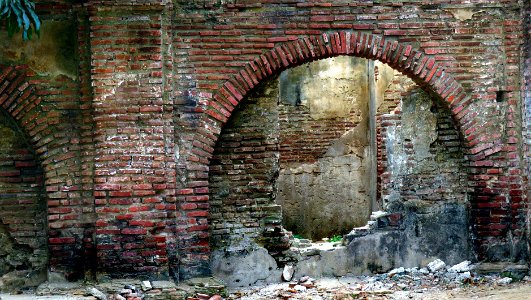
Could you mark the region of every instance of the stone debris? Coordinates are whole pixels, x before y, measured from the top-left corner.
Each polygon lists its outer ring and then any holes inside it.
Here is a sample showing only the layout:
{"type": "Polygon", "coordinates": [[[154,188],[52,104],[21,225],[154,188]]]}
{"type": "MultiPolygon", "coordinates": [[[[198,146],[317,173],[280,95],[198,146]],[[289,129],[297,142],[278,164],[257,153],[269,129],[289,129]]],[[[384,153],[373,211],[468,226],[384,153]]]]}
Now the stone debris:
{"type": "Polygon", "coordinates": [[[197,293],[195,296],[187,297],[187,300],[221,300],[224,298],[220,295],[213,295],[211,296],[207,294],[197,293]]]}
{"type": "Polygon", "coordinates": [[[392,277],[397,274],[401,274],[405,272],[406,271],[405,268],[401,267],[400,268],[396,268],[392,270],[388,273],[390,278],[391,277],[392,277]]]}
{"type": "Polygon", "coordinates": [[[148,290],[152,289],[152,285],[151,285],[150,281],[142,281],[141,286],[142,290],[144,291],[148,291],[148,290]]]}
{"type": "MultiPolygon", "coordinates": [[[[40,289],[50,292],[59,291],[63,296],[80,295],[74,299],[92,300],[169,300],[233,300],[237,299],[250,300],[290,299],[313,300],[345,300],[364,299],[387,300],[416,299],[446,299],[445,297],[423,298],[426,294],[451,293],[455,291],[475,288],[487,290],[512,286],[520,279],[505,272],[499,272],[487,275],[481,274],[470,261],[464,261],[447,269],[444,261],[434,260],[428,267],[418,268],[396,268],[386,273],[367,276],[348,276],[333,278],[326,278],[315,279],[306,275],[294,277],[288,282],[258,287],[240,288],[227,291],[220,281],[213,278],[196,278],[177,285],[173,282],[167,281],[155,281],[117,280],[93,286],[81,287],[77,285],[68,285],[70,290],[48,284],[40,289]]],[[[529,285],[531,278],[527,269],[526,275],[521,278],[522,284],[529,285]]]]}
{"type": "Polygon", "coordinates": [[[505,285],[510,284],[513,280],[513,279],[509,277],[505,277],[500,279],[499,280],[498,278],[497,283],[501,285],[505,285]]]}
{"type": "Polygon", "coordinates": [[[436,259],[428,264],[427,267],[430,272],[436,272],[446,267],[446,265],[442,260],[438,259],[436,259]]]}
{"type": "Polygon", "coordinates": [[[86,289],[86,293],[87,295],[91,295],[100,300],[107,300],[107,295],[94,287],[87,287],[86,289]]]}
{"type": "Polygon", "coordinates": [[[449,273],[450,272],[460,273],[469,271],[474,268],[471,266],[471,262],[469,261],[464,261],[460,263],[455,265],[448,269],[449,273]]]}
{"type": "MultiPolygon", "coordinates": [[[[246,289],[230,290],[227,299],[259,300],[276,299],[309,299],[316,300],[327,299],[340,300],[363,299],[422,299],[423,293],[445,291],[463,288],[468,288],[485,286],[489,288],[507,285],[512,282],[512,278],[501,275],[482,275],[474,272],[474,265],[469,261],[464,261],[447,269],[445,263],[438,259],[428,264],[427,268],[396,268],[386,273],[369,276],[347,276],[333,279],[323,278],[316,280],[304,275],[298,280],[280,284],[274,284],[259,288],[255,287],[246,289]]],[[[522,281],[531,281],[531,277],[527,276],[522,281]]]]}
{"type": "Polygon", "coordinates": [[[286,265],[283,270],[282,275],[283,280],[286,281],[290,281],[292,278],[295,271],[294,267],[290,265],[286,265]]]}
{"type": "MultiPolygon", "coordinates": [[[[122,289],[112,295],[111,294],[110,300],[138,300],[143,299],[145,298],[142,292],[138,289],[136,285],[132,284],[125,284],[122,289]]],[[[148,280],[149,285],[151,286],[151,282],[150,284],[148,280]]],[[[143,286],[143,283],[140,285],[143,286]]]]}

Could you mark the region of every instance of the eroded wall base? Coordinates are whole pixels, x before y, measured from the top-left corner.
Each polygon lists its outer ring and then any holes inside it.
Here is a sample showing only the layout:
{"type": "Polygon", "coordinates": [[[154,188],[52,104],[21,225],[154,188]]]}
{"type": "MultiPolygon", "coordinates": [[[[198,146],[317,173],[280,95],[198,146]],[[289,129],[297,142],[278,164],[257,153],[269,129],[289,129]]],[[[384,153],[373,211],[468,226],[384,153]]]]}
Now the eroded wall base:
{"type": "MultiPolygon", "coordinates": [[[[475,261],[468,228],[468,208],[461,204],[444,204],[421,212],[409,211],[373,214],[373,220],[366,226],[355,229],[343,239],[342,243],[333,247],[329,244],[316,244],[303,248],[293,247],[283,252],[284,258],[295,268],[294,279],[305,275],[313,277],[355,275],[383,273],[398,267],[423,267],[435,259],[441,259],[451,265],[467,260],[475,261]]],[[[216,251],[212,257],[212,267],[213,275],[221,279],[229,286],[238,287],[281,281],[282,264],[277,263],[264,247],[248,242],[216,251]]]]}

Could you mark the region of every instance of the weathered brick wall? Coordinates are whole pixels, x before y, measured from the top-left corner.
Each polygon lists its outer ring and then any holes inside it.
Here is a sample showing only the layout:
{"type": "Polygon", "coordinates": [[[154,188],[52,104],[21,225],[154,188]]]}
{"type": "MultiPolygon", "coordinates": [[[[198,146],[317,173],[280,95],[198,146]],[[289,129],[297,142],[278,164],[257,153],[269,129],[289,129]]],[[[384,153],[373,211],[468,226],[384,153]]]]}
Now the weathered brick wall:
{"type": "Polygon", "coordinates": [[[401,74],[395,70],[391,80],[386,87],[381,87],[384,89],[383,98],[376,111],[376,119],[377,175],[377,201],[382,208],[383,206],[383,195],[389,195],[389,189],[388,187],[391,183],[391,178],[388,171],[389,163],[384,137],[387,136],[387,128],[395,126],[400,119],[402,97],[408,95],[417,85],[410,79],[406,76],[401,74]]]}
{"type": "Polygon", "coordinates": [[[523,132],[526,139],[526,143],[527,149],[526,148],[527,164],[527,209],[528,215],[527,220],[528,244],[531,249],[531,205],[528,200],[531,199],[530,174],[531,176],[531,43],[531,3],[528,2],[527,7],[523,10],[525,23],[524,28],[525,34],[523,52],[524,58],[525,60],[523,66],[523,78],[524,82],[522,87],[523,91],[523,117],[524,122],[523,126],[526,126],[523,132]]]}
{"type": "MultiPolygon", "coordinates": [[[[180,57],[187,58],[179,85],[188,87],[186,95],[197,95],[200,90],[205,100],[212,96],[214,101],[201,107],[209,114],[199,122],[198,127],[210,126],[210,132],[216,134],[242,96],[271,73],[320,57],[333,56],[344,53],[378,59],[405,73],[422,86],[438,95],[449,108],[463,136],[466,154],[470,162],[467,169],[469,184],[468,190],[472,204],[478,249],[484,258],[501,259],[511,247],[511,236],[522,237],[525,219],[522,167],[521,137],[518,129],[519,75],[520,51],[522,43],[520,8],[515,1],[497,2],[486,1],[474,4],[442,1],[434,4],[421,4],[414,2],[364,3],[319,3],[315,2],[293,3],[279,1],[267,4],[256,2],[222,4],[215,12],[208,10],[211,6],[202,2],[188,3],[185,12],[177,12],[177,18],[182,21],[176,26],[177,48],[188,49],[180,57]],[[322,32],[334,32],[336,29],[352,32],[351,36],[331,34],[321,37],[322,32]],[[499,90],[505,91],[505,100],[496,103],[496,95],[499,90]],[[361,31],[378,35],[385,39],[375,39],[372,35],[358,35],[361,31]],[[488,224],[476,222],[484,216],[493,220],[488,224]]],[[[205,147],[211,147],[217,138],[201,132],[205,147]]],[[[199,157],[192,168],[197,170],[202,163],[199,157]]],[[[201,174],[205,170],[201,170],[192,174],[201,174]]]]}
{"type": "MultiPolygon", "coordinates": [[[[83,262],[86,258],[82,244],[84,238],[90,238],[90,229],[93,223],[88,212],[83,209],[86,202],[87,193],[83,194],[79,147],[80,135],[80,111],[77,93],[79,89],[78,83],[63,76],[58,76],[52,79],[36,75],[25,68],[17,70],[7,66],[3,68],[4,73],[3,81],[6,88],[3,92],[2,106],[15,120],[29,138],[38,160],[44,172],[44,182],[46,193],[48,232],[48,241],[50,253],[51,271],[60,271],[69,277],[74,278],[84,277],[83,262]]],[[[88,203],[91,203],[89,194],[88,203]]]]}
{"type": "Polygon", "coordinates": [[[73,53],[75,69],[54,67],[54,72],[35,72],[35,66],[22,55],[7,61],[2,58],[1,78],[9,78],[10,92],[0,94],[0,104],[16,121],[30,139],[43,171],[48,206],[50,269],[73,277],[81,277],[85,271],[80,266],[97,258],[100,273],[135,274],[164,277],[169,273],[186,277],[208,273],[209,162],[222,127],[240,101],[254,86],[285,69],[317,59],[344,54],[380,60],[409,76],[422,88],[435,94],[440,104],[448,107],[462,138],[468,181],[467,192],[472,208],[472,221],[480,258],[495,260],[525,258],[523,239],[528,205],[523,134],[522,103],[529,116],[529,106],[523,99],[522,74],[522,66],[529,72],[523,56],[524,32],[523,4],[516,1],[439,1],[435,2],[403,1],[272,1],[179,1],[172,3],[156,1],[90,1],[82,5],[74,5],[69,1],[39,1],[38,8],[45,20],[71,22],[70,28],[77,28],[75,41],[64,41],[73,47],[49,47],[73,53]]]}
{"type": "Polygon", "coordinates": [[[170,66],[164,64],[171,61],[168,56],[169,36],[169,19],[164,6],[156,5],[147,10],[139,6],[106,5],[98,2],[91,2],[88,7],[90,24],[91,74],[93,89],[95,162],[94,181],[94,192],[97,218],[95,235],[99,273],[114,276],[133,274],[137,276],[168,277],[168,250],[175,243],[174,226],[176,217],[174,156],[173,145],[173,107],[165,90],[170,66]]]}
{"type": "Polygon", "coordinates": [[[2,40],[8,41],[9,45],[2,44],[2,56],[1,78],[3,86],[0,104],[14,120],[28,138],[28,149],[35,152],[37,163],[42,167],[45,192],[43,196],[48,227],[47,231],[49,254],[49,271],[58,272],[70,279],[85,277],[86,266],[92,266],[91,253],[94,222],[92,179],[92,120],[90,86],[87,69],[87,46],[88,30],[82,25],[86,18],[81,10],[70,3],[54,2],[38,2],[37,7],[43,22],[43,32],[41,38],[24,44],[17,35],[12,39],[3,36],[2,40]]]}
{"type": "MultiPolygon", "coordinates": [[[[324,156],[326,152],[334,141],[341,137],[341,135],[360,124],[354,121],[349,117],[315,120],[311,115],[308,107],[300,107],[288,105],[283,105],[279,107],[280,111],[280,125],[285,134],[281,135],[280,147],[281,163],[283,167],[299,164],[308,163],[314,163],[320,158],[324,156]]],[[[351,111],[352,116],[360,113],[357,111],[351,111]]]]}
{"type": "Polygon", "coordinates": [[[408,78],[400,73],[396,72],[384,95],[384,99],[377,116],[378,177],[381,181],[378,195],[383,201],[383,207],[389,206],[389,201],[396,201],[397,193],[401,203],[421,201],[434,203],[440,201],[464,203],[466,199],[466,189],[467,179],[464,165],[465,161],[459,132],[450,113],[446,107],[435,101],[408,78]],[[408,110],[409,115],[417,115],[416,119],[403,120],[404,110],[408,110]]]}
{"type": "Polygon", "coordinates": [[[278,78],[273,78],[262,85],[249,95],[248,100],[233,115],[230,121],[224,127],[214,151],[210,166],[209,178],[210,190],[210,204],[209,223],[211,230],[211,244],[214,249],[240,243],[244,238],[253,239],[260,238],[266,228],[266,225],[277,225],[281,222],[280,208],[275,202],[275,182],[278,176],[279,168],[279,138],[281,134],[279,127],[279,114],[277,106],[278,98],[278,78]],[[267,224],[267,218],[273,223],[267,224]]]}

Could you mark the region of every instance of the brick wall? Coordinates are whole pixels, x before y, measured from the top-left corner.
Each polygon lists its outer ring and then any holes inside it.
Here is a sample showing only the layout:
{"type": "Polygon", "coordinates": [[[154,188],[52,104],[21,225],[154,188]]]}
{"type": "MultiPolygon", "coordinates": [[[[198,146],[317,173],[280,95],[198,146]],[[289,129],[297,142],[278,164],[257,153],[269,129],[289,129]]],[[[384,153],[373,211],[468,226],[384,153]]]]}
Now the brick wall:
{"type": "MultiPolygon", "coordinates": [[[[523,126],[526,126],[526,130],[522,130],[526,139],[526,143],[527,149],[526,148],[527,164],[527,199],[531,198],[531,189],[529,185],[529,176],[531,173],[531,103],[531,45],[530,47],[531,39],[531,3],[528,3],[524,11],[523,9],[525,23],[524,28],[525,33],[524,46],[523,50],[525,60],[523,66],[523,77],[524,81],[523,88],[523,117],[524,122],[523,126]]],[[[528,244],[531,240],[531,207],[528,199],[527,205],[528,216],[527,220],[528,244]]]]}
{"type": "Polygon", "coordinates": [[[378,173],[381,183],[379,195],[383,200],[383,206],[389,209],[398,203],[390,203],[399,200],[399,206],[413,202],[421,209],[422,205],[429,206],[442,201],[450,203],[465,203],[467,178],[464,165],[465,159],[459,134],[451,115],[446,107],[435,101],[405,76],[395,72],[395,75],[384,96],[384,104],[379,109],[393,109],[392,113],[380,113],[378,117],[377,136],[379,169],[378,173]],[[417,118],[410,118],[413,114],[417,118]]]}
{"type": "Polygon", "coordinates": [[[467,195],[472,207],[472,221],[479,258],[494,260],[525,258],[524,240],[528,207],[526,171],[522,117],[522,69],[528,72],[522,49],[525,42],[522,4],[515,1],[440,1],[429,3],[414,1],[294,2],[290,0],[227,2],[199,0],[168,3],[157,1],[94,1],[74,5],[69,1],[39,1],[37,8],[45,20],[69,21],[78,32],[72,47],[56,47],[74,53],[76,69],[70,74],[35,72],[30,62],[19,56],[0,69],[0,77],[8,92],[2,92],[0,103],[29,137],[43,171],[48,209],[50,269],[74,278],[83,276],[86,270],[79,267],[97,259],[100,273],[131,274],[166,277],[169,273],[185,277],[208,273],[209,162],[222,127],[240,101],[259,83],[285,69],[321,58],[346,54],[380,60],[407,75],[423,89],[434,94],[440,106],[448,107],[462,139],[463,151],[467,159],[467,195]]]}
{"type": "Polygon", "coordinates": [[[450,111],[423,91],[407,77],[395,71],[394,77],[385,92],[383,103],[379,107],[377,117],[378,191],[378,197],[385,200],[383,206],[388,206],[387,201],[394,197],[391,193],[398,192],[402,201],[435,201],[464,202],[466,198],[466,184],[467,180],[464,167],[465,159],[462,149],[460,134],[451,115],[450,111]],[[417,105],[422,105],[430,111],[431,117],[420,117],[416,120],[402,120],[403,109],[413,109],[412,102],[418,101],[417,105]],[[429,144],[422,145],[422,136],[432,135],[429,144]],[[416,127],[413,135],[406,133],[402,135],[404,128],[416,127]],[[389,140],[391,134],[396,140],[395,142],[389,140]],[[423,128],[433,126],[425,133],[423,128]],[[397,167],[400,161],[403,161],[403,166],[397,167]],[[413,98],[420,98],[420,100],[410,100],[413,98]]]}
{"type": "MultiPolygon", "coordinates": [[[[186,6],[191,10],[176,15],[183,20],[176,28],[180,48],[186,48],[188,73],[184,74],[180,82],[183,86],[188,84],[187,95],[201,91],[206,98],[212,96],[213,101],[202,108],[209,114],[198,123],[198,127],[210,126],[215,135],[239,101],[264,78],[283,69],[319,58],[344,54],[348,54],[381,60],[411,77],[420,86],[435,93],[449,109],[463,137],[465,150],[470,166],[467,170],[469,182],[468,192],[472,203],[477,243],[483,258],[500,259],[511,246],[510,235],[517,236],[520,249],[526,210],[521,205],[523,198],[522,153],[508,141],[520,142],[517,121],[521,112],[516,109],[519,97],[518,67],[522,42],[520,10],[515,2],[478,3],[474,6],[460,3],[417,4],[408,2],[377,3],[286,3],[279,1],[274,3],[225,4],[215,13],[207,14],[201,9],[203,2],[186,6]],[[497,90],[503,90],[506,97],[502,102],[496,102],[497,90]],[[488,224],[477,222],[485,215],[494,222],[488,224]],[[349,33],[335,34],[336,30],[344,30],[349,33]],[[481,11],[474,9],[481,6],[481,11]]],[[[200,132],[206,146],[212,146],[217,138],[200,132]]]]}
{"type": "Polygon", "coordinates": [[[164,7],[159,6],[149,10],[128,6],[103,5],[95,2],[88,5],[90,26],[91,74],[93,89],[95,159],[94,164],[94,190],[97,219],[95,235],[99,273],[114,276],[133,274],[137,276],[168,277],[168,245],[175,243],[174,228],[177,204],[174,197],[175,179],[173,147],[173,108],[164,90],[168,68],[165,64],[169,41],[167,29],[168,16],[164,15],[164,7]]]}
{"type": "Polygon", "coordinates": [[[390,194],[387,187],[391,182],[391,178],[388,169],[389,160],[386,149],[385,141],[384,137],[387,136],[387,128],[394,126],[400,121],[401,105],[402,98],[410,93],[414,89],[418,87],[412,80],[396,71],[393,71],[393,76],[390,83],[384,88],[383,99],[377,109],[376,118],[377,175],[377,201],[383,208],[383,196],[390,194]]]}
{"type": "Polygon", "coordinates": [[[255,239],[260,238],[266,229],[266,225],[279,225],[282,220],[280,213],[280,208],[275,202],[275,182],[278,176],[279,168],[279,138],[281,134],[279,127],[279,114],[277,106],[278,98],[278,78],[272,78],[249,95],[248,100],[233,115],[230,122],[224,127],[214,151],[213,157],[210,164],[209,180],[210,188],[210,212],[209,224],[211,228],[211,244],[213,248],[221,248],[242,242],[244,238],[255,239]]]}
{"type": "Polygon", "coordinates": [[[39,2],[37,9],[40,13],[44,29],[49,30],[41,36],[44,40],[35,40],[26,46],[18,39],[8,40],[12,44],[12,48],[26,53],[20,57],[7,50],[3,55],[3,61],[9,64],[1,66],[2,93],[0,102],[3,108],[15,121],[17,125],[28,138],[28,149],[34,152],[37,163],[42,167],[44,188],[43,198],[47,213],[47,242],[49,250],[49,271],[58,272],[70,279],[83,278],[86,274],[86,267],[94,264],[90,256],[93,243],[92,236],[94,221],[92,178],[92,120],[90,86],[87,75],[87,44],[88,32],[82,21],[86,19],[80,7],[74,7],[70,3],[52,2],[39,2]],[[39,60],[39,56],[45,56],[44,60],[39,60]]]}

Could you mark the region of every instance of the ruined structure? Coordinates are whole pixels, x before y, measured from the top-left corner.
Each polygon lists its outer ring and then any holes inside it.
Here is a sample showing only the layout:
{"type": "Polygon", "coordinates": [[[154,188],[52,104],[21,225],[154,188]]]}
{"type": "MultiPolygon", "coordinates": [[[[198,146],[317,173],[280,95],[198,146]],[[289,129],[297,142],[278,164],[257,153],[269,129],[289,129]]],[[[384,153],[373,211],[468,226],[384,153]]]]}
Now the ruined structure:
{"type": "Polygon", "coordinates": [[[254,283],[264,274],[252,274],[253,266],[236,275],[230,259],[251,263],[258,260],[274,281],[284,264],[296,265],[299,273],[340,275],[345,273],[382,272],[399,265],[414,266],[438,257],[453,263],[465,258],[480,261],[529,263],[531,234],[529,188],[531,128],[530,9],[527,1],[366,1],[247,1],[232,0],[116,1],[37,1],[37,10],[43,19],[42,38],[25,43],[0,32],[0,287],[33,285],[45,279],[113,278],[126,276],[182,279],[213,274],[227,277],[231,284],[254,283]],[[285,228],[304,238],[320,239],[343,235],[343,246],[313,255],[291,248],[296,241],[285,228]]]}

